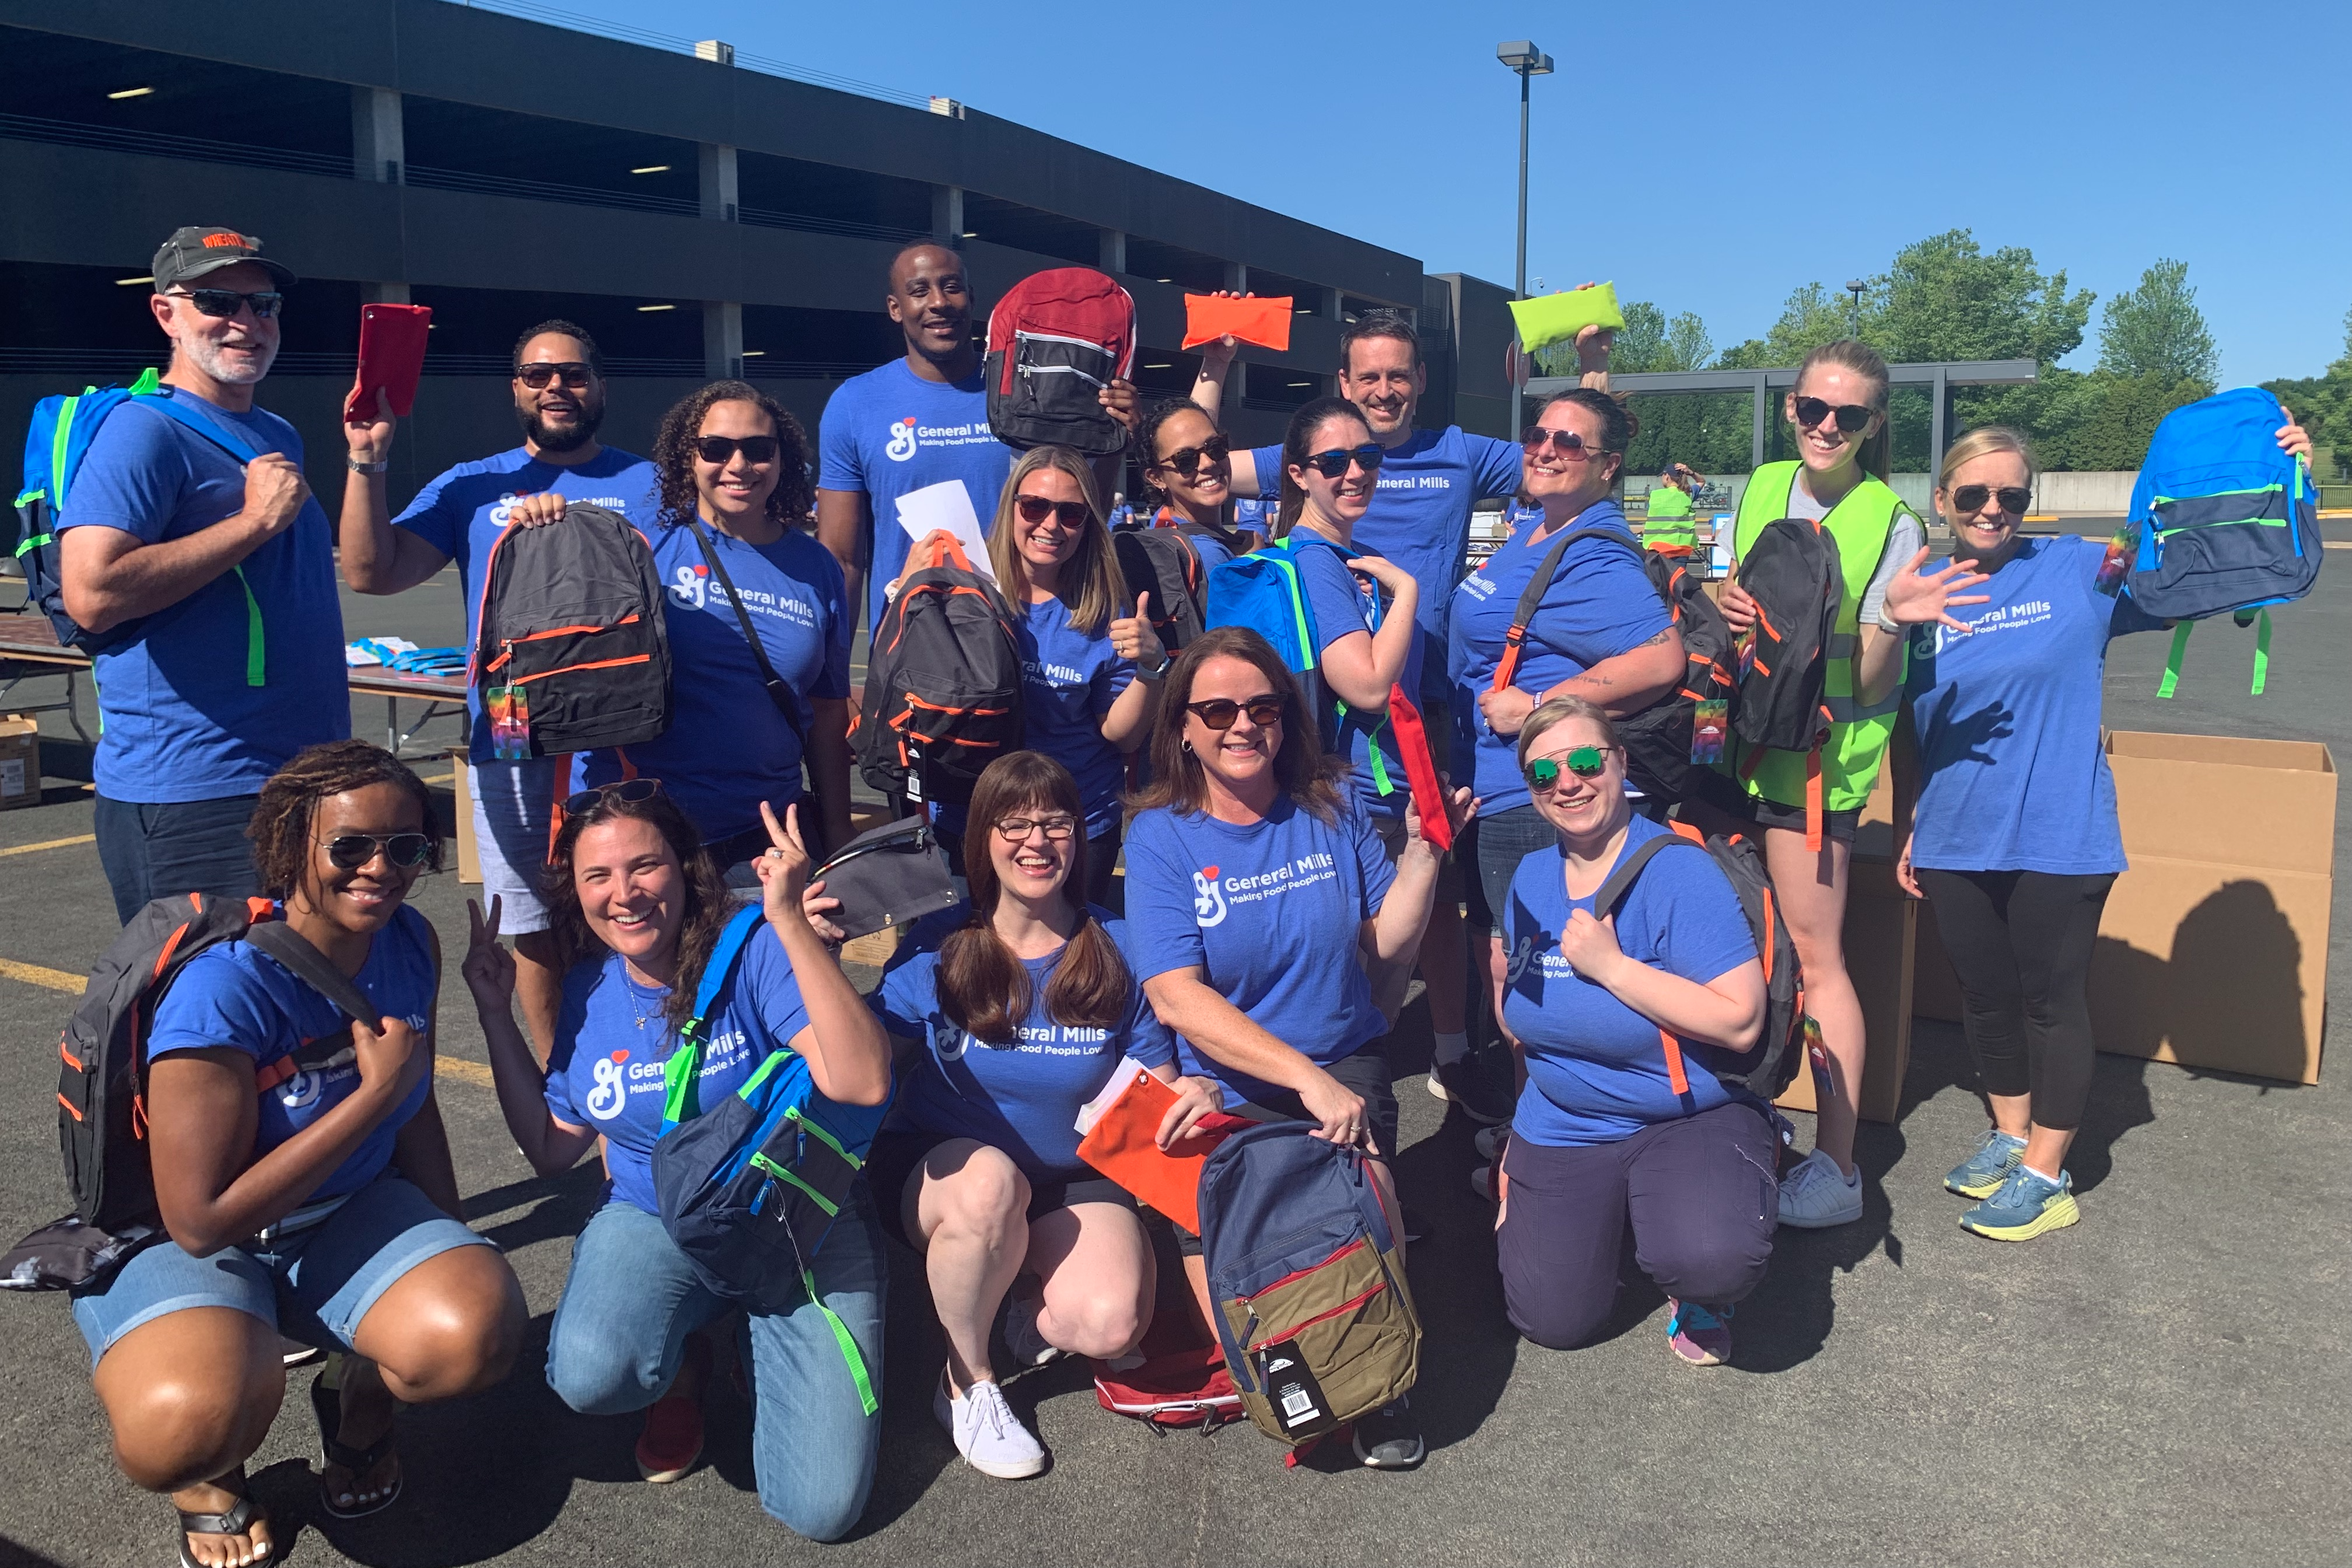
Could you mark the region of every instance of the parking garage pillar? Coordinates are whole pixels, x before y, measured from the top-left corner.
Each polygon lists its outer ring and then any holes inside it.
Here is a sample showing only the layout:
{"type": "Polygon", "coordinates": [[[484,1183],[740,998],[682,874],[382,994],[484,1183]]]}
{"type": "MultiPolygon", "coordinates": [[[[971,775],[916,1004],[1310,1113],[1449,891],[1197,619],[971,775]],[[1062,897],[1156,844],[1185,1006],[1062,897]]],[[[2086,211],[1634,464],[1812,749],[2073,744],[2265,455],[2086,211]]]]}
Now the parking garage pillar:
{"type": "Polygon", "coordinates": [[[731,223],[738,220],[738,149],[728,145],[704,143],[698,147],[700,212],[703,218],[731,223]]]}
{"type": "MultiPolygon", "coordinates": [[[[1224,387],[1224,407],[1235,411],[1244,405],[1248,376],[1248,364],[1238,357],[1231,363],[1224,387]]],[[[1227,260],[1224,264],[1224,288],[1237,293],[1247,293],[1249,287],[1246,264],[1227,260]]]]}
{"type": "Polygon", "coordinates": [[[707,379],[740,378],[743,367],[742,306],[738,302],[705,301],[703,307],[704,368],[707,379]]]}
{"type": "Polygon", "coordinates": [[[1318,313],[1326,319],[1336,322],[1343,321],[1342,291],[1336,288],[1321,289],[1321,308],[1318,313]]]}
{"type": "Polygon", "coordinates": [[[402,94],[394,90],[355,85],[352,90],[353,177],[362,182],[401,184],[404,156],[402,94]]]}
{"type": "Polygon", "coordinates": [[[1127,271],[1126,249],[1127,235],[1122,231],[1106,229],[1098,232],[1098,268],[1115,277],[1127,271]]]}
{"type": "Polygon", "coordinates": [[[960,248],[961,237],[965,231],[963,187],[953,185],[934,185],[931,191],[931,233],[933,238],[953,248],[960,248]]]}

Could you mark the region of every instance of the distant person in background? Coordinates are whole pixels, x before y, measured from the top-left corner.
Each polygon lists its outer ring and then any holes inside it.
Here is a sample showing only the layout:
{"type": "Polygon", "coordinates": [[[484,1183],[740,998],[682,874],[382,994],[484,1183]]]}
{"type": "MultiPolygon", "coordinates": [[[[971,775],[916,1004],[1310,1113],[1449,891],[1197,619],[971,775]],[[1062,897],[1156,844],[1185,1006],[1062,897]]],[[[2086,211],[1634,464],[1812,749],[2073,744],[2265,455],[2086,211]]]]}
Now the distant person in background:
{"type": "MultiPolygon", "coordinates": [[[[605,414],[606,389],[596,343],[583,328],[554,319],[528,329],[516,342],[510,388],[522,445],[446,470],[424,487],[396,518],[391,517],[384,475],[397,425],[387,407],[345,427],[350,468],[341,521],[341,571],[352,590],[363,595],[394,595],[425,584],[455,560],[469,650],[477,635],[482,571],[503,529],[554,520],[565,500],[604,506],[648,532],[658,510],[658,479],[646,459],[595,440],[605,414]]],[[[469,784],[485,898],[499,897],[517,958],[517,991],[531,1038],[542,1057],[551,1046],[561,989],[561,970],[540,889],[553,800],[562,784],[555,759],[498,760],[478,694],[469,689],[469,784]]]]}
{"type": "Polygon", "coordinates": [[[1641,540],[1645,550],[1685,556],[1696,551],[1697,541],[1693,500],[1706,479],[1683,463],[1670,463],[1647,494],[1647,505],[1641,540]]]}
{"type": "Polygon", "coordinates": [[[297,281],[289,269],[261,256],[261,241],[223,227],[177,229],[154,255],[151,311],[173,349],[160,388],[189,423],[137,399],[116,408],[89,441],[58,532],[64,608],[88,632],[123,634],[93,661],[102,734],[94,756],[96,843],[120,919],[126,922],[153,898],[195,891],[240,900],[261,891],[247,832],[263,783],[305,746],[348,736],[350,706],[331,526],[303,477],[303,443],[288,422],[254,405],[279,347],[284,289],[297,281]]]}
{"type": "MultiPolygon", "coordinates": [[[[1954,532],[1953,570],[1911,578],[1927,588],[1890,600],[1890,614],[1912,630],[1907,696],[1921,783],[1896,868],[1906,890],[1929,900],[1963,995],[1963,1027],[1992,1121],[1975,1151],[1944,1178],[1948,1191],[1979,1201],[1959,1218],[1963,1228],[1997,1240],[2021,1241],[2077,1223],[2079,1212],[2064,1162],[2088,1102],[2095,1048],[2085,986],[2104,906],[2126,859],[2100,725],[2105,648],[2114,637],[2166,626],[2099,581],[2105,542],[2078,536],[2027,537],[2019,531],[2032,495],[2034,463],[2021,432],[1993,426],[1969,431],[1953,443],[1942,465],[1934,501],[1954,532]]],[[[2277,433],[2280,447],[2308,460],[2309,436],[2292,421],[2277,433]]]]}

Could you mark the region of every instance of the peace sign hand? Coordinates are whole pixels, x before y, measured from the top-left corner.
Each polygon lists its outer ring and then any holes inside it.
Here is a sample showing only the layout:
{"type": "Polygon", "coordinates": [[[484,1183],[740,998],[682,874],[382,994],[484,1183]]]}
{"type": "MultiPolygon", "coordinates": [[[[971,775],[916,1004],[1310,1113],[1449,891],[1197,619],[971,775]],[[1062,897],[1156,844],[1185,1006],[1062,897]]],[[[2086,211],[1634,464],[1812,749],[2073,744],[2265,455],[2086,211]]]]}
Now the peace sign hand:
{"type": "Polygon", "coordinates": [[[1150,667],[1156,667],[1165,660],[1165,650],[1148,616],[1149,591],[1139,594],[1133,616],[1112,619],[1108,630],[1112,649],[1117,656],[1150,667]]]}
{"type": "Polygon", "coordinates": [[[819,897],[824,884],[806,882],[814,863],[800,835],[797,814],[800,803],[788,805],[782,823],[766,802],[761,804],[761,816],[772,847],[752,863],[762,888],[764,914],[773,923],[795,911],[823,940],[839,942],[845,934],[825,916],[841,907],[838,900],[819,897]]]}
{"type": "Polygon", "coordinates": [[[1939,625],[1965,634],[1972,628],[1949,616],[1948,607],[1986,603],[1990,595],[1955,593],[1989,581],[1989,574],[1972,571],[1969,564],[1954,560],[1939,572],[1922,575],[1920,569],[1929,560],[1930,551],[1923,547],[1888,585],[1885,600],[1886,614],[1893,621],[1906,625],[1939,625]]]}
{"type": "Polygon", "coordinates": [[[501,1009],[509,1004],[515,988],[516,972],[513,956],[499,941],[502,911],[502,897],[493,893],[487,919],[478,901],[468,899],[469,942],[461,968],[461,975],[479,1005],[501,1009]]]}

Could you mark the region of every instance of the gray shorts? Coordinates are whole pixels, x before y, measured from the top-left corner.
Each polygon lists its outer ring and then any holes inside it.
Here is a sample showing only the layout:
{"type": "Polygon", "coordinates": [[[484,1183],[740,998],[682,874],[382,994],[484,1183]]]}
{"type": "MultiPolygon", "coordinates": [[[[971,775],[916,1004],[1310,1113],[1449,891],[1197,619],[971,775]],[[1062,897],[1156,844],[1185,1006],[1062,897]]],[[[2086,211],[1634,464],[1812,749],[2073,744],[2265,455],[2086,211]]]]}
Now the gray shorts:
{"type": "Polygon", "coordinates": [[[484,904],[495,894],[502,902],[501,932],[513,935],[546,931],[551,921],[541,894],[541,879],[548,855],[559,765],[570,759],[546,758],[516,762],[496,761],[468,764],[478,860],[482,873],[484,904]]]}

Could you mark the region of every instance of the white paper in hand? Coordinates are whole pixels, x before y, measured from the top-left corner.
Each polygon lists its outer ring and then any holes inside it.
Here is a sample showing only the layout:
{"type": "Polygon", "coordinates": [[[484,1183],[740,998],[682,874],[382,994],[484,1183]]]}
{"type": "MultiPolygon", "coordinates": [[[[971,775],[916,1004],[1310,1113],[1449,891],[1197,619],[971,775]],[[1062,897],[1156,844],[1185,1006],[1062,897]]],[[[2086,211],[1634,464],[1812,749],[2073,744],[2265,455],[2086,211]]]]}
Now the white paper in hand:
{"type": "Polygon", "coordinates": [[[986,545],[967,489],[961,479],[949,479],[900,495],[897,501],[900,525],[912,540],[919,541],[935,531],[946,530],[957,540],[976,572],[994,582],[986,545]]]}
{"type": "Polygon", "coordinates": [[[1083,1138],[1139,1075],[1148,1075],[1150,1068],[1131,1057],[1123,1057],[1100,1090],[1080,1109],[1075,1121],[1075,1129],[1083,1138]]]}

